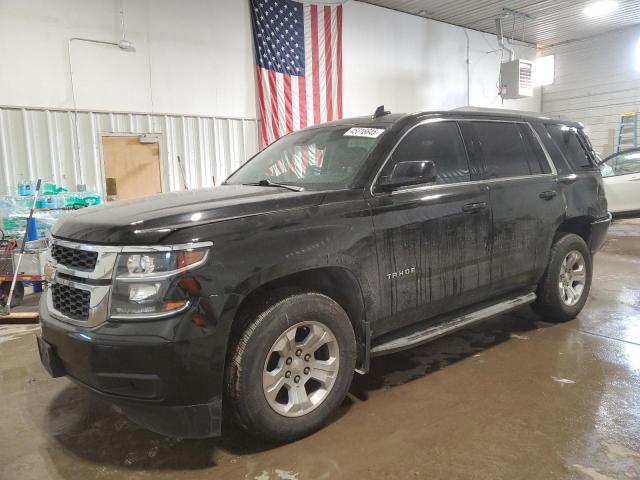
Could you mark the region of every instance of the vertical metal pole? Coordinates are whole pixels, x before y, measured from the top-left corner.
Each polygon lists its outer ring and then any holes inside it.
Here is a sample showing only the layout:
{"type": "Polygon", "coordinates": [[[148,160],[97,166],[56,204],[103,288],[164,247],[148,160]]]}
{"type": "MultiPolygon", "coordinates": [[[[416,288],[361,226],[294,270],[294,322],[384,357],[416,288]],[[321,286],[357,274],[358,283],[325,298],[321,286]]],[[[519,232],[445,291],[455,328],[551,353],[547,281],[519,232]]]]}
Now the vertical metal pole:
{"type": "Polygon", "coordinates": [[[31,209],[27,221],[23,241],[21,246],[17,264],[14,268],[14,273],[9,293],[6,304],[2,312],[3,315],[10,315],[11,302],[15,286],[20,269],[22,259],[25,249],[28,233],[30,222],[32,221],[34,212],[39,194],[41,185],[41,179],[38,179],[31,209]]]}

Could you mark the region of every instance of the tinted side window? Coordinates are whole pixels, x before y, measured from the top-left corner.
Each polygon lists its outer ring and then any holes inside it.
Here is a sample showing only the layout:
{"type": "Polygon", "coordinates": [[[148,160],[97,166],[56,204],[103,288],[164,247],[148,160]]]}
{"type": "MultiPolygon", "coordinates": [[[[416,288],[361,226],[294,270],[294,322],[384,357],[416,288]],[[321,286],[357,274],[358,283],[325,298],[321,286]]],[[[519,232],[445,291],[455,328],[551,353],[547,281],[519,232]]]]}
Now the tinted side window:
{"type": "Polygon", "coordinates": [[[563,125],[547,125],[546,128],[556,145],[570,165],[577,170],[588,168],[592,168],[593,164],[589,153],[581,141],[578,134],[578,128],[570,127],[563,125]]]}
{"type": "Polygon", "coordinates": [[[529,164],[534,162],[531,151],[525,144],[521,131],[515,123],[503,122],[479,122],[471,122],[471,127],[474,131],[484,161],[486,178],[501,178],[528,175],[532,173],[529,164]]]}
{"type": "Polygon", "coordinates": [[[469,169],[466,153],[457,123],[452,121],[444,121],[417,126],[407,134],[394,151],[391,159],[384,168],[380,176],[389,176],[398,162],[428,160],[433,161],[436,167],[438,178],[436,184],[456,183],[470,180],[469,169]]]}
{"type": "Polygon", "coordinates": [[[544,152],[538,140],[533,134],[528,124],[519,124],[519,128],[527,146],[529,151],[527,158],[529,165],[532,174],[541,173],[551,173],[551,168],[544,152]]]}

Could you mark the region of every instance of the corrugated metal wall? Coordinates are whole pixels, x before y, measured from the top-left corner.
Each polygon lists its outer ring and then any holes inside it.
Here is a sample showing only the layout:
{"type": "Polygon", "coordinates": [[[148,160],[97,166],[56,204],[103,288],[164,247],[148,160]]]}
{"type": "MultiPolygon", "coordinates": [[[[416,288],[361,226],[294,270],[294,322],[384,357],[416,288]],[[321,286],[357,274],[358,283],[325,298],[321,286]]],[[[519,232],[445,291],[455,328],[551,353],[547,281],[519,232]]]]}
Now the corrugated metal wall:
{"type": "Polygon", "coordinates": [[[70,189],[84,183],[88,189],[104,194],[104,183],[101,152],[101,134],[157,134],[160,139],[160,155],[164,191],[182,190],[183,181],[176,158],[179,154],[184,166],[187,185],[191,188],[213,185],[213,176],[217,185],[224,180],[230,173],[258,151],[257,123],[255,119],[237,119],[129,113],[87,112],[0,107],[0,195],[16,192],[18,181],[39,178],[53,181],[70,189]],[[75,125],[77,120],[77,136],[75,125]]]}
{"type": "Polygon", "coordinates": [[[614,137],[617,136],[621,113],[640,110],[640,73],[638,44],[640,36],[640,26],[608,34],[581,41],[570,43],[543,50],[543,55],[555,54],[555,83],[543,89],[543,113],[551,115],[560,116],[583,122],[587,129],[595,148],[602,154],[610,154],[615,147],[614,137]]]}

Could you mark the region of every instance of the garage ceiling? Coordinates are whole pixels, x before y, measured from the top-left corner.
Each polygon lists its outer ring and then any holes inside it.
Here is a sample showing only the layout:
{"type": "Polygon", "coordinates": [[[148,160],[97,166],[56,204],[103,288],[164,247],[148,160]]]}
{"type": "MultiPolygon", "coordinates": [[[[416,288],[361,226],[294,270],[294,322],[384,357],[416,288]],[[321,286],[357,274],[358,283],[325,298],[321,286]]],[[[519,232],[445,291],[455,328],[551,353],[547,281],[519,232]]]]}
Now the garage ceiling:
{"type": "MultiPolygon", "coordinates": [[[[472,2],[465,0],[362,0],[368,3],[422,16],[460,26],[496,34],[495,19],[505,8],[528,15],[524,36],[524,41],[543,47],[587,37],[637,24],[640,24],[640,0],[620,0],[618,11],[599,18],[589,18],[584,15],[583,8],[595,1],[567,0],[505,0],[501,1],[489,0],[476,0],[472,2]]],[[[513,29],[513,16],[504,20],[503,26],[504,34],[510,36],[513,29]]],[[[522,39],[522,21],[516,23],[516,39],[522,39]]]]}

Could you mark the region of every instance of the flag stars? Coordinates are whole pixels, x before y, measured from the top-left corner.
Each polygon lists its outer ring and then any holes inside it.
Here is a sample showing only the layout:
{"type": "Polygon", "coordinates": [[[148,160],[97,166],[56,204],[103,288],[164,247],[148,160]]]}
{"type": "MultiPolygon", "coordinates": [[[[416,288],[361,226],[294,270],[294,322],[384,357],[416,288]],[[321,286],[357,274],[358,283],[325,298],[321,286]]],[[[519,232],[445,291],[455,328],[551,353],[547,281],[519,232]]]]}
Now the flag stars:
{"type": "Polygon", "coordinates": [[[301,75],[305,74],[304,62],[305,56],[304,52],[303,9],[297,10],[299,5],[294,2],[278,0],[252,0],[253,6],[256,13],[254,17],[254,27],[255,43],[257,52],[256,57],[263,68],[286,74],[301,75]],[[259,4],[262,8],[256,8],[259,4]]]}

